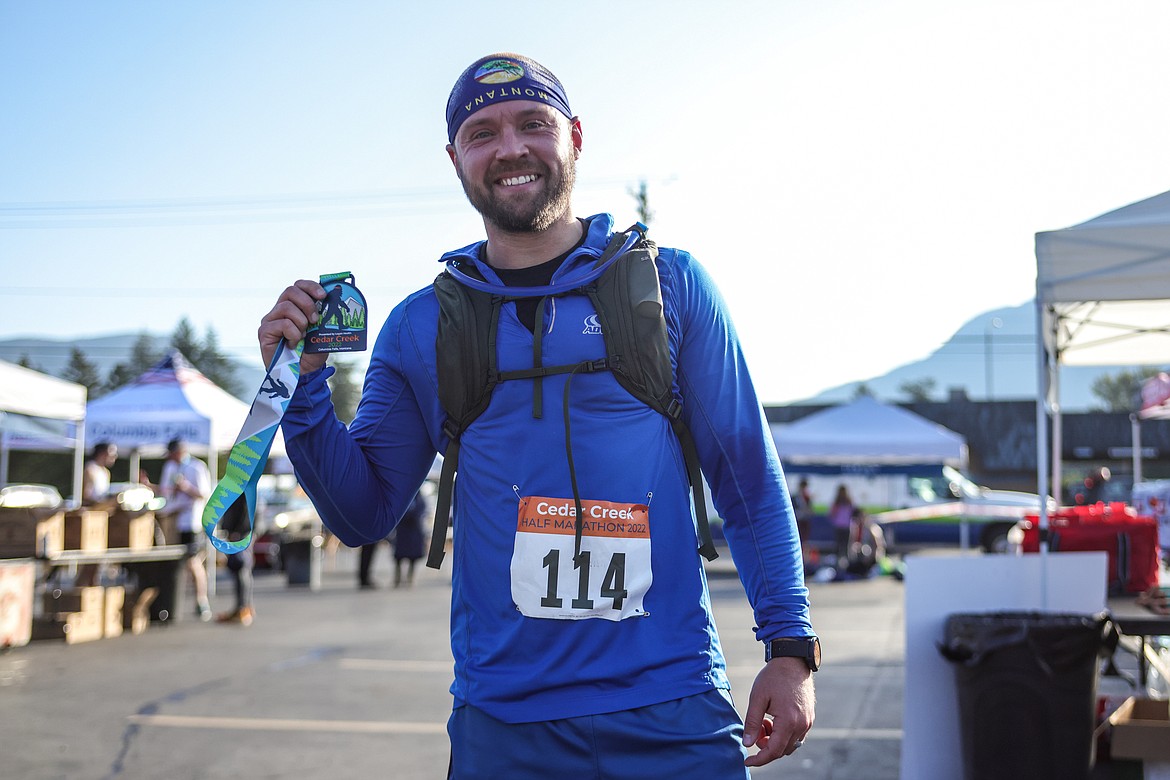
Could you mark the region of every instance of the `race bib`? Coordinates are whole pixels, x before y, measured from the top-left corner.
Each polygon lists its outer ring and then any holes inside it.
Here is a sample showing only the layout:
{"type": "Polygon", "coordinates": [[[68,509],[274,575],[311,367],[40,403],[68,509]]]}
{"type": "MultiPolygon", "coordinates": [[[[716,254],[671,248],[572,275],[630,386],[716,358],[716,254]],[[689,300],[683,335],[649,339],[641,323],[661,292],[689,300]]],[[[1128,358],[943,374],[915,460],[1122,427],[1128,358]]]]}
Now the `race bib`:
{"type": "Polygon", "coordinates": [[[652,583],[648,505],[626,504],[602,501],[582,501],[584,516],[580,562],[574,561],[576,507],[572,499],[531,496],[520,498],[517,529],[511,568],[511,588],[514,604],[527,617],[554,619],[601,618],[614,621],[647,615],[642,602],[652,583]]]}

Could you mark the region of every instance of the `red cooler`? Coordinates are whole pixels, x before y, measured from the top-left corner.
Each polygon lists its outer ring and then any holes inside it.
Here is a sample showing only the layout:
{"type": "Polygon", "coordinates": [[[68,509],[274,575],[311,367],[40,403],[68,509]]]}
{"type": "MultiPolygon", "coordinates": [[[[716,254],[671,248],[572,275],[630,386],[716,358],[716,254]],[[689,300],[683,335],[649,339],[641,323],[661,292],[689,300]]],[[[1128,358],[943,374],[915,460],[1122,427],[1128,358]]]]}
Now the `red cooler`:
{"type": "MultiPolygon", "coordinates": [[[[1157,525],[1153,517],[1137,515],[1131,507],[1121,503],[1099,504],[1061,508],[1049,518],[1049,550],[1053,552],[1102,551],[1107,553],[1108,592],[1112,595],[1140,593],[1159,583],[1159,550],[1157,525]]],[[[1027,516],[1022,548],[1025,553],[1034,553],[1039,551],[1038,515],[1027,516]]]]}

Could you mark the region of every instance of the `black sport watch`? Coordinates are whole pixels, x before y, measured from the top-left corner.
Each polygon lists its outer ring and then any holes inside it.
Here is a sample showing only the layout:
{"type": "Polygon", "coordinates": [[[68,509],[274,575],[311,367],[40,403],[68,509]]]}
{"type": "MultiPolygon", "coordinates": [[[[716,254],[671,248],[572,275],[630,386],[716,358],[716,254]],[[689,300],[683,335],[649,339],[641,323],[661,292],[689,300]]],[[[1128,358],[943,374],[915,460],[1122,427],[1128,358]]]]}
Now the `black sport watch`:
{"type": "Polygon", "coordinates": [[[811,671],[817,672],[821,663],[821,649],[819,638],[815,636],[809,637],[777,639],[765,643],[765,663],[779,657],[797,657],[803,659],[811,671]]]}

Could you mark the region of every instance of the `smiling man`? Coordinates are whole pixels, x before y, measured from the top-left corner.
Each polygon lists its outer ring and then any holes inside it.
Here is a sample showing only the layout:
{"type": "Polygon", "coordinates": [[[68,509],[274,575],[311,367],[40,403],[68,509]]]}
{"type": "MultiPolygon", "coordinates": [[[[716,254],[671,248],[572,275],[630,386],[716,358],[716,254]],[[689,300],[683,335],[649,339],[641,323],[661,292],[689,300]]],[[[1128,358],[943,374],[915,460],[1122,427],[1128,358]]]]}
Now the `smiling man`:
{"type": "MultiPolygon", "coordinates": [[[[779,463],[726,306],[703,268],[685,251],[655,247],[644,238],[644,226],[618,233],[609,214],[577,217],[570,203],[584,135],[560,82],[544,66],[518,54],[492,54],[461,73],[447,101],[448,152],[470,203],[482,216],[487,240],[444,254],[445,270],[432,286],[407,298],[390,314],[375,345],[357,417],[348,429],[332,414],[325,354],[301,357],[302,378],[283,421],[289,458],[329,528],[349,546],[384,538],[401,518],[438,452],[445,453],[430,565],[440,566],[449,514],[454,519],[451,632],[454,669],[450,776],[457,778],[747,778],[747,769],[795,752],[812,726],[819,643],[812,629],[795,521],[779,463]],[[765,661],[749,696],[745,721],[735,712],[701,559],[713,556],[698,468],[709,480],[728,542],[755,614],[765,661]]],[[[287,288],[261,324],[258,337],[267,363],[282,339],[301,340],[326,292],[319,284],[304,279],[287,288]]]]}

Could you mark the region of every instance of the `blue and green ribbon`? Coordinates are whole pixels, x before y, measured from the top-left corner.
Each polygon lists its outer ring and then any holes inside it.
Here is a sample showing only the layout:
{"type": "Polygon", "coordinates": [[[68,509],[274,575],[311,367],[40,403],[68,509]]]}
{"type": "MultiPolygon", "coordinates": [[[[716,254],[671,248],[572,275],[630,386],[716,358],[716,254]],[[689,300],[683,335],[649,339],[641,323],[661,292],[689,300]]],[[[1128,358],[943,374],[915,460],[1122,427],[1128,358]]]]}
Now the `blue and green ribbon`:
{"type": "Polygon", "coordinates": [[[202,527],[215,548],[227,554],[235,554],[247,549],[252,540],[256,507],[257,482],[264,470],[277,430],[297,385],[300,372],[300,359],[304,346],[303,339],[292,348],[282,339],[270,364],[243,426],[229,454],[224,475],[213,490],[202,515],[202,527]],[[217,526],[227,511],[242,497],[246,503],[248,530],[244,537],[234,541],[216,535],[217,526]]]}

